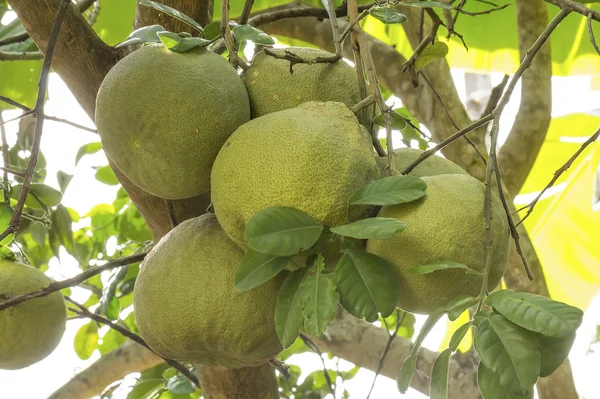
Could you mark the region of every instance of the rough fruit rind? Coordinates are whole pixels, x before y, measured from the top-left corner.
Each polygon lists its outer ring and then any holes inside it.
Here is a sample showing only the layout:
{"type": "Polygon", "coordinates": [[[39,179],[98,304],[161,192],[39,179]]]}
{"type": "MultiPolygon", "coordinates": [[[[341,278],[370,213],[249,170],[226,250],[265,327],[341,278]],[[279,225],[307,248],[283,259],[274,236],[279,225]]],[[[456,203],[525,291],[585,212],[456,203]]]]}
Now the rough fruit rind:
{"type": "Polygon", "coordinates": [[[246,90],[237,73],[224,58],[207,50],[193,50],[183,53],[172,52],[162,46],[145,46],[125,57],[112,68],[104,79],[97,96],[96,123],[105,151],[123,173],[135,184],[151,194],[168,199],[185,199],[201,194],[210,189],[210,169],[219,149],[232,132],[250,118],[249,100],[246,90]]]}
{"type": "MultiPolygon", "coordinates": [[[[27,367],[44,359],[57,347],[64,333],[66,324],[66,306],[61,292],[56,292],[47,296],[30,300],[0,311],[0,369],[16,370],[27,367]]],[[[0,299],[22,294],[44,288],[53,281],[36,268],[19,263],[0,259],[0,299]]]]}
{"type": "Polygon", "coordinates": [[[249,219],[263,209],[274,206],[288,206],[304,211],[326,226],[336,226],[361,218],[367,208],[352,206],[348,212],[348,200],[360,189],[372,180],[380,176],[375,160],[369,135],[359,124],[355,116],[344,104],[331,102],[324,103],[310,102],[297,107],[262,116],[243,125],[229,138],[219,153],[213,166],[211,194],[216,216],[230,238],[245,248],[245,226],[249,219]]]}
{"type": "MultiPolygon", "coordinates": [[[[399,286],[398,307],[411,312],[428,314],[437,308],[446,306],[450,300],[460,295],[478,296],[482,281],[481,276],[467,274],[462,270],[451,270],[435,271],[429,274],[417,274],[409,271],[413,267],[445,261],[452,261],[464,264],[481,272],[484,267],[485,226],[484,221],[484,184],[471,176],[455,174],[456,175],[441,175],[421,178],[427,183],[426,196],[422,199],[406,204],[382,207],[378,216],[396,218],[407,224],[407,228],[391,240],[367,240],[367,251],[384,258],[394,266],[399,286]]],[[[495,288],[504,273],[508,260],[510,246],[508,224],[504,210],[498,197],[494,194],[492,204],[492,233],[493,239],[492,264],[488,284],[489,289],[495,288]]]]}
{"type": "Polygon", "coordinates": [[[276,356],[282,349],[274,325],[274,316],[277,293],[282,281],[282,275],[252,290],[240,293],[236,291],[234,285],[235,272],[244,254],[242,250],[228,238],[219,225],[214,214],[207,214],[183,222],[162,238],[145,259],[135,284],[134,295],[134,306],[137,323],[141,334],[151,348],[161,356],[199,365],[236,368],[261,364],[276,356]]]}
{"type": "MultiPolygon", "coordinates": [[[[254,58],[252,64],[243,77],[243,81],[248,91],[253,118],[274,112],[295,107],[305,102],[314,101],[331,101],[345,103],[349,108],[360,101],[360,93],[355,69],[342,60],[332,63],[297,64],[293,65],[293,73],[290,73],[290,61],[276,58],[261,51],[254,58]]],[[[304,59],[314,59],[318,57],[329,57],[334,55],[318,49],[299,47],[291,47],[283,49],[269,49],[277,55],[284,55],[284,51],[290,52],[304,59]]]]}

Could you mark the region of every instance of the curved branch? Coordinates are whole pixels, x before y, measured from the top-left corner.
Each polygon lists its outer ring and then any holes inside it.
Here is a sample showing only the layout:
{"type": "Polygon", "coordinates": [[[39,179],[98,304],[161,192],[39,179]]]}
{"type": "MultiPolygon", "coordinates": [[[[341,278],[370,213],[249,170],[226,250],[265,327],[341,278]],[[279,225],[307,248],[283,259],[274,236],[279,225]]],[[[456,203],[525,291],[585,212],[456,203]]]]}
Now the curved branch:
{"type": "MultiPolygon", "coordinates": [[[[552,75],[552,65],[550,44],[548,40],[537,54],[528,70],[524,73],[521,82],[521,97],[520,106],[508,138],[500,150],[498,156],[498,161],[508,191],[512,197],[516,196],[529,174],[544,141],[551,119],[552,97],[551,81],[552,75]]],[[[548,23],[547,6],[543,0],[520,0],[516,1],[518,26],[520,57],[524,58],[530,48],[548,23]]]]}

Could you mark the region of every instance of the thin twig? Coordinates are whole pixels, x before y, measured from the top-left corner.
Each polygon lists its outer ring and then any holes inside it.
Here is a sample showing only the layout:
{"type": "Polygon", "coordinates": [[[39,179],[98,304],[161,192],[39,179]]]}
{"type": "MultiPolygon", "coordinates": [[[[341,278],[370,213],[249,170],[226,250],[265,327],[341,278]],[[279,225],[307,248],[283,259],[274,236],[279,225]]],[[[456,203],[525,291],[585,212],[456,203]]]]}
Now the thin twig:
{"type": "Polygon", "coordinates": [[[585,141],[581,146],[559,169],[554,172],[554,175],[547,185],[544,188],[535,198],[532,202],[519,210],[520,211],[526,208],[528,209],[526,213],[517,224],[517,226],[523,223],[529,216],[533,211],[537,203],[541,199],[545,192],[553,186],[563,173],[567,171],[571,167],[574,162],[579,156],[591,143],[595,142],[599,138],[600,134],[600,127],[596,132],[585,141]]]}
{"type": "Polygon", "coordinates": [[[251,13],[252,8],[254,4],[254,0],[245,0],[244,7],[242,11],[242,13],[238,21],[239,25],[247,23],[251,13]]]}
{"type": "Polygon", "coordinates": [[[20,103],[15,101],[10,98],[4,96],[0,96],[0,101],[2,101],[11,105],[24,111],[28,111],[31,110],[30,108],[20,103]]]}
{"type": "MultiPolygon", "coordinates": [[[[313,17],[321,19],[329,18],[329,15],[325,9],[313,7],[296,7],[298,8],[277,9],[270,12],[266,12],[253,16],[248,20],[248,24],[254,26],[259,26],[278,21],[284,19],[306,17],[313,17]]],[[[348,15],[346,7],[339,7],[335,9],[336,17],[340,18],[348,15]]],[[[372,7],[372,4],[358,7],[360,12],[365,11],[372,7]]]]}
{"type": "Polygon", "coordinates": [[[151,349],[144,340],[140,336],[102,316],[92,312],[84,306],[73,300],[69,296],[65,296],[66,300],[77,307],[79,309],[71,308],[68,309],[77,314],[91,319],[97,322],[107,326],[115,330],[127,338],[143,346],[165,360],[165,362],[185,376],[198,387],[201,387],[197,376],[195,375],[182,364],[174,360],[165,358],[161,356],[151,349]]]}
{"type": "Polygon", "coordinates": [[[509,3],[504,5],[495,7],[487,10],[476,12],[470,12],[463,9],[456,9],[458,13],[464,14],[470,16],[475,16],[493,13],[493,12],[502,10],[513,5],[509,3]]]}
{"type": "Polygon", "coordinates": [[[509,75],[505,74],[500,84],[499,84],[492,89],[488,102],[484,111],[481,115],[487,115],[491,113],[495,109],[499,102],[505,89],[510,77],[509,75]]]}
{"type": "Polygon", "coordinates": [[[350,22],[346,28],[342,33],[338,39],[340,43],[343,43],[348,34],[350,33],[354,25],[358,23],[367,16],[369,15],[369,10],[365,10],[357,16],[355,19],[350,22]]]}
{"type": "Polygon", "coordinates": [[[25,111],[25,112],[17,116],[7,120],[3,121],[0,125],[4,126],[5,125],[11,122],[13,122],[21,119],[27,116],[34,114],[36,112],[33,110],[28,110],[30,111],[25,111]]]}
{"type": "Polygon", "coordinates": [[[21,192],[12,217],[7,228],[0,234],[0,241],[12,233],[16,234],[19,230],[21,217],[30,187],[32,179],[36,166],[39,153],[44,121],[44,105],[48,84],[48,79],[53,55],[57,42],[60,29],[67,11],[71,3],[71,0],[62,0],[49,38],[44,61],[38,85],[38,93],[34,110],[36,114],[36,124],[30,158],[25,172],[21,192]]]}
{"type": "Polygon", "coordinates": [[[93,133],[97,133],[96,129],[85,126],[72,121],[61,118],[57,118],[59,117],[44,115],[45,119],[48,120],[52,121],[69,125],[75,127],[79,129],[93,133]]]}
{"type": "Polygon", "coordinates": [[[337,19],[336,17],[336,13],[334,4],[334,0],[321,0],[326,9],[329,17],[330,24],[332,28],[332,33],[335,50],[335,54],[339,57],[343,57],[343,50],[340,37],[340,32],[337,19]]]}
{"type": "Polygon", "coordinates": [[[360,113],[363,109],[373,104],[377,101],[376,99],[373,95],[369,95],[356,104],[350,108],[352,112],[356,115],[360,113]]]}
{"type": "Polygon", "coordinates": [[[587,25],[590,41],[592,45],[598,54],[600,55],[600,49],[595,39],[592,24],[592,13],[587,14],[587,25]]]}
{"type": "Polygon", "coordinates": [[[512,94],[518,82],[524,73],[529,67],[540,49],[549,38],[551,34],[560,23],[570,12],[568,9],[562,9],[546,27],[532,46],[527,52],[522,62],[510,81],[504,94],[493,112],[493,122],[490,134],[491,140],[488,164],[486,171],[486,188],[484,209],[486,230],[485,260],[483,273],[482,284],[479,296],[479,302],[477,308],[477,313],[481,309],[487,290],[487,285],[492,262],[492,253],[493,241],[491,225],[492,221],[491,211],[492,205],[492,176],[496,176],[496,180],[500,181],[501,177],[499,172],[494,171],[497,165],[496,152],[500,117],[512,94]]]}
{"type": "MultiPolygon", "coordinates": [[[[4,165],[8,165],[10,162],[10,157],[9,153],[8,148],[6,133],[5,129],[3,125],[3,121],[2,112],[0,112],[0,136],[2,148],[2,156],[4,165]]],[[[9,193],[4,189],[4,200],[6,203],[9,199],[9,193]]],[[[3,180],[4,182],[8,181],[8,171],[4,171],[3,176],[3,180]]]]}
{"type": "Polygon", "coordinates": [[[587,17],[591,14],[594,21],[600,22],[600,12],[591,9],[587,7],[582,4],[572,0],[543,0],[558,7],[564,10],[575,12],[587,17]]]}
{"type": "Polygon", "coordinates": [[[10,307],[15,306],[23,302],[36,298],[43,297],[66,288],[76,286],[92,277],[105,271],[142,261],[148,253],[142,253],[140,254],[134,255],[114,260],[99,266],[92,267],[71,278],[50,283],[47,287],[35,291],[12,297],[0,303],[0,311],[10,307]]]}
{"type": "Polygon", "coordinates": [[[244,60],[238,55],[238,48],[231,34],[229,20],[229,0],[221,0],[221,24],[220,28],[221,36],[224,41],[229,54],[229,60],[236,70],[239,65],[243,70],[247,70],[248,66],[244,60]]]}
{"type": "MultiPolygon", "coordinates": [[[[24,172],[15,170],[7,167],[0,167],[0,171],[1,169],[5,174],[5,176],[6,176],[6,173],[9,173],[15,176],[23,178],[25,176],[24,172]]],[[[2,129],[2,135],[5,137],[4,129],[3,126],[0,126],[2,129]]],[[[7,179],[7,177],[5,177],[4,177],[5,182],[7,179]]],[[[4,148],[3,151],[4,153],[4,148]]]]}
{"type": "Polygon", "coordinates": [[[279,59],[285,60],[290,62],[290,74],[293,74],[293,66],[297,64],[307,64],[330,63],[335,63],[339,61],[342,57],[337,55],[333,55],[329,56],[312,58],[303,58],[299,56],[291,51],[286,49],[283,50],[283,54],[279,54],[267,48],[263,49],[264,54],[268,55],[274,58],[279,59]]]}
{"type": "Polygon", "coordinates": [[[413,82],[413,86],[417,87],[418,83],[416,76],[415,64],[416,60],[419,56],[425,49],[428,46],[434,42],[437,36],[437,32],[442,22],[441,20],[434,11],[432,14],[428,13],[432,21],[428,34],[420,42],[414,50],[412,55],[410,57],[404,64],[402,68],[402,72],[406,72],[408,70],[413,82]]]}
{"type": "Polygon", "coordinates": [[[286,364],[276,359],[272,359],[268,361],[269,364],[278,371],[279,371],[282,376],[288,381],[291,377],[289,370],[290,367],[286,364]]]}
{"type": "Polygon", "coordinates": [[[44,58],[42,53],[40,51],[24,52],[12,52],[0,51],[0,61],[13,61],[36,60],[40,60],[44,58]]]}
{"type": "Polygon", "coordinates": [[[300,333],[300,337],[309,348],[318,355],[322,363],[323,367],[324,376],[328,384],[328,388],[334,399],[336,398],[335,391],[335,386],[332,381],[327,368],[322,352],[319,348],[309,337],[304,334],[300,333]]]}

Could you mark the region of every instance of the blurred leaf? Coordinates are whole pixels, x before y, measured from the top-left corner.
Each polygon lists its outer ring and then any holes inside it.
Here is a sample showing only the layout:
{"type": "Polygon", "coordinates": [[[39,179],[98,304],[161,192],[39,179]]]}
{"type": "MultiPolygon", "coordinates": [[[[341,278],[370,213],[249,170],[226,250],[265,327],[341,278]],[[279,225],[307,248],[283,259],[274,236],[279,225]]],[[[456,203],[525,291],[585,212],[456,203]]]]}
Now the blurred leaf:
{"type": "Polygon", "coordinates": [[[74,343],[74,348],[76,353],[80,359],[85,360],[89,359],[94,351],[94,350],[98,348],[99,335],[98,334],[98,328],[95,322],[91,321],[81,327],[78,331],[75,336],[74,343]]]}
{"type": "Polygon", "coordinates": [[[99,168],[96,172],[95,177],[98,181],[107,185],[111,185],[112,186],[120,184],[114,172],[110,166],[108,165],[99,168]]]}
{"type": "Polygon", "coordinates": [[[178,374],[168,380],[167,385],[168,390],[173,393],[178,394],[189,394],[195,391],[196,389],[192,383],[188,378],[181,374],[178,374]]]}
{"type": "Polygon", "coordinates": [[[126,40],[122,42],[115,46],[115,48],[119,48],[135,44],[156,43],[162,42],[161,41],[157,33],[165,31],[165,28],[159,25],[151,25],[142,27],[134,31],[128,36],[126,40]]]}
{"type": "Polygon", "coordinates": [[[72,228],[72,221],[68,210],[60,204],[52,213],[51,219],[52,223],[49,234],[50,245],[55,256],[59,257],[59,249],[62,244],[69,253],[74,253],[73,233],[72,228]]]}
{"type": "Polygon", "coordinates": [[[324,227],[311,216],[299,210],[288,207],[271,207],[263,210],[252,217],[248,222],[246,226],[245,234],[248,239],[248,246],[256,251],[277,256],[289,256],[294,255],[302,250],[307,249],[317,242],[324,227]]]}
{"type": "Polygon", "coordinates": [[[369,9],[369,14],[385,24],[402,24],[409,20],[405,15],[399,12],[392,7],[386,6],[375,6],[369,9]]]}
{"type": "MultiPolygon", "coordinates": [[[[391,118],[392,125],[391,126],[392,129],[401,130],[405,129],[408,125],[406,121],[406,117],[402,115],[396,110],[390,110],[389,114],[391,118]]],[[[373,122],[380,126],[385,127],[385,119],[383,114],[379,114],[374,118],[373,122]]]]}
{"type": "Polygon", "coordinates": [[[245,24],[243,25],[237,25],[233,27],[232,32],[236,43],[240,44],[245,41],[251,41],[256,44],[267,45],[271,45],[275,44],[275,40],[261,30],[250,25],[245,24]]]}
{"type": "Polygon", "coordinates": [[[449,363],[452,352],[450,349],[446,349],[438,355],[433,365],[430,386],[430,399],[448,399],[448,379],[449,363]]]}
{"type": "Polygon", "coordinates": [[[375,239],[379,240],[388,239],[395,237],[397,233],[403,231],[407,225],[394,218],[373,217],[373,218],[362,219],[352,223],[331,228],[330,231],[338,235],[360,239],[375,239]]]}
{"type": "Polygon", "coordinates": [[[364,204],[365,205],[392,205],[410,202],[416,200],[425,196],[425,191],[427,187],[426,183],[417,177],[413,176],[392,176],[377,180],[370,183],[358,192],[351,200],[350,205],[364,204]]]}
{"type": "Polygon", "coordinates": [[[102,338],[102,342],[98,348],[101,355],[111,352],[119,348],[123,343],[127,341],[127,338],[117,331],[111,328],[107,332],[102,338]]]}
{"type": "Polygon", "coordinates": [[[304,318],[304,328],[307,333],[316,337],[320,337],[336,315],[339,296],[335,289],[332,276],[321,273],[324,266],[323,256],[320,253],[315,263],[315,274],[308,276],[302,284],[305,291],[304,304],[302,311],[304,318]]]}
{"type": "Polygon", "coordinates": [[[430,63],[440,58],[444,58],[448,53],[448,46],[442,42],[438,41],[428,45],[415,60],[415,67],[417,71],[421,70],[430,63]]]}
{"type": "Polygon", "coordinates": [[[422,1],[418,0],[420,1],[403,1],[402,4],[404,6],[420,7],[433,8],[437,7],[438,8],[449,9],[453,9],[452,5],[439,2],[435,1],[422,1]]]}
{"type": "Polygon", "coordinates": [[[427,274],[435,272],[433,271],[446,270],[457,269],[464,270],[466,274],[478,275],[482,276],[482,273],[463,264],[455,262],[449,261],[442,261],[442,262],[431,264],[426,265],[422,265],[414,267],[409,270],[411,273],[422,274],[427,274]]]}
{"type": "Polygon", "coordinates": [[[151,398],[153,393],[157,392],[160,389],[165,387],[165,381],[161,378],[155,379],[150,379],[139,382],[136,385],[129,393],[126,399],[144,399],[151,398]]]}
{"type": "Polygon", "coordinates": [[[197,47],[202,48],[208,46],[211,42],[205,39],[197,37],[183,37],[177,34],[170,32],[166,31],[158,32],[158,36],[163,45],[171,51],[180,53],[188,51],[197,47]]]}
{"type": "Polygon", "coordinates": [[[101,142],[93,142],[84,145],[80,147],[76,155],[75,162],[76,166],[82,157],[89,154],[93,154],[99,152],[102,148],[101,142]]]}
{"type": "MultiPolygon", "coordinates": [[[[52,207],[58,205],[62,198],[62,193],[55,189],[42,183],[32,183],[25,202],[25,205],[35,209],[44,209],[44,207],[52,207]]],[[[11,193],[11,197],[18,200],[22,189],[22,184],[14,185],[11,193]]]]}
{"type": "Polygon", "coordinates": [[[60,191],[64,194],[65,191],[71,181],[73,177],[73,175],[67,174],[67,173],[60,170],[57,173],[57,179],[60,189],[60,191]]]}
{"type": "Polygon", "coordinates": [[[181,12],[173,8],[163,4],[149,0],[139,0],[138,4],[145,6],[151,7],[176,19],[192,27],[203,34],[203,29],[195,20],[181,12]]]}
{"type": "Polygon", "coordinates": [[[304,317],[302,311],[304,292],[304,287],[302,284],[308,272],[308,268],[301,268],[290,273],[285,279],[278,293],[276,306],[275,319],[276,330],[281,343],[284,348],[290,347],[294,342],[298,336],[304,321],[304,317]]]}
{"type": "Polygon", "coordinates": [[[464,295],[453,298],[449,303],[446,308],[448,314],[448,318],[452,321],[457,320],[464,311],[478,303],[478,299],[469,295],[464,295]]]}
{"type": "Polygon", "coordinates": [[[235,284],[236,290],[241,292],[249,290],[258,286],[270,280],[285,269],[286,265],[291,261],[292,257],[278,257],[271,255],[258,252],[250,248],[243,257],[235,275],[235,284]]]}

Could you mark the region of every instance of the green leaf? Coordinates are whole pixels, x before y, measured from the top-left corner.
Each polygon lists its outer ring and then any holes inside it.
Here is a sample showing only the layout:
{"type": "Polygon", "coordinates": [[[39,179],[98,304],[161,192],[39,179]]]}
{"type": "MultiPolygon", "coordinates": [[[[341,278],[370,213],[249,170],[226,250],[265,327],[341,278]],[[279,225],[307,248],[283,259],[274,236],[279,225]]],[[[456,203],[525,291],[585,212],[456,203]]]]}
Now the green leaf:
{"type": "Polygon", "coordinates": [[[275,44],[275,40],[261,30],[254,27],[250,25],[245,24],[243,25],[237,25],[232,28],[232,33],[237,44],[240,44],[245,41],[251,41],[257,44],[267,45],[271,45],[275,44]]]}
{"type": "Polygon", "coordinates": [[[171,51],[181,53],[186,52],[197,47],[199,48],[203,48],[209,45],[211,41],[202,38],[196,37],[183,37],[177,34],[170,32],[166,31],[162,31],[157,33],[158,36],[163,45],[171,51]]]}
{"type": "Polygon", "coordinates": [[[376,6],[369,9],[369,14],[385,24],[404,24],[409,19],[403,14],[391,7],[383,6],[376,6]]]}
{"type": "Polygon", "coordinates": [[[470,321],[460,326],[453,334],[450,340],[449,345],[449,349],[451,349],[454,353],[458,348],[458,347],[466,335],[469,329],[473,324],[473,323],[474,322],[470,321]]]}
{"type": "Polygon", "coordinates": [[[442,262],[431,264],[418,266],[414,267],[409,270],[410,272],[418,274],[428,274],[440,270],[459,269],[463,270],[468,274],[481,276],[482,273],[467,266],[463,264],[455,262],[449,261],[440,261],[442,262]]]}
{"type": "Polygon", "coordinates": [[[452,352],[452,349],[446,349],[438,355],[434,363],[432,370],[430,388],[430,399],[447,399],[448,395],[448,381],[449,363],[452,352]]]}
{"type": "Polygon", "coordinates": [[[514,292],[510,290],[502,290],[494,293],[486,298],[485,303],[514,323],[526,329],[548,336],[559,338],[564,338],[575,332],[582,322],[583,312],[577,308],[542,296],[526,293],[514,292]]]}
{"type": "MultiPolygon", "coordinates": [[[[62,193],[55,189],[42,183],[32,183],[25,202],[26,206],[36,209],[44,209],[47,207],[52,207],[58,205],[62,199],[62,193]]],[[[22,189],[22,185],[19,184],[12,187],[11,198],[18,199],[22,189]]]]}
{"type": "Polygon", "coordinates": [[[337,290],[340,295],[340,303],[349,313],[358,318],[363,318],[370,322],[378,320],[378,313],[381,313],[383,317],[387,317],[394,312],[398,299],[398,286],[392,265],[375,255],[362,251],[349,250],[342,256],[335,267],[334,278],[337,290]]]}
{"type": "Polygon", "coordinates": [[[331,228],[330,231],[341,236],[350,237],[358,239],[392,239],[397,233],[402,231],[406,228],[406,224],[394,218],[387,218],[375,217],[361,220],[352,223],[331,228]]]}
{"type": "Polygon", "coordinates": [[[171,392],[175,394],[189,394],[195,391],[196,389],[192,382],[188,378],[181,374],[178,374],[168,380],[167,385],[167,389],[171,392]]]}
{"type": "Polygon", "coordinates": [[[322,270],[324,267],[323,255],[319,254],[316,262],[316,269],[314,274],[305,279],[303,284],[304,288],[304,305],[302,311],[304,318],[304,327],[307,333],[316,337],[320,337],[336,315],[339,296],[335,289],[332,276],[323,274],[322,270]]]}
{"type": "Polygon", "coordinates": [[[246,291],[258,286],[268,281],[284,270],[287,264],[291,261],[292,257],[279,257],[258,252],[250,248],[243,257],[235,275],[235,286],[237,291],[246,291]]]}
{"type": "Polygon", "coordinates": [[[472,306],[478,303],[478,298],[467,295],[463,295],[452,299],[446,308],[448,314],[448,318],[452,321],[456,320],[463,312],[472,306]]]}
{"type": "MultiPolygon", "coordinates": [[[[389,112],[390,118],[391,116],[392,126],[391,124],[392,129],[401,130],[405,129],[408,125],[407,122],[407,118],[395,110],[389,112]]],[[[374,118],[373,122],[380,126],[385,127],[385,119],[383,114],[379,114],[374,118]]]]}
{"type": "Polygon", "coordinates": [[[106,306],[103,307],[103,312],[109,320],[118,320],[121,308],[120,301],[117,297],[113,295],[110,298],[106,303],[106,306]]]}
{"type": "Polygon", "coordinates": [[[523,390],[523,395],[513,393],[507,390],[505,386],[500,381],[499,376],[490,369],[481,361],[479,364],[477,378],[480,391],[484,399],[533,399],[534,391],[533,386],[523,390]]]}
{"type": "Polygon", "coordinates": [[[162,377],[165,379],[169,379],[173,377],[178,373],[177,369],[176,369],[172,367],[167,368],[162,374],[162,377]]]}
{"type": "Polygon", "coordinates": [[[499,314],[493,314],[479,323],[477,327],[474,342],[475,348],[480,356],[482,362],[495,373],[498,374],[501,384],[512,392],[517,393],[535,384],[540,373],[540,364],[541,358],[535,333],[520,327],[499,314]]]}
{"type": "Polygon", "coordinates": [[[214,20],[204,27],[205,38],[208,40],[212,40],[220,36],[220,28],[221,22],[218,20],[214,20]]]}
{"type": "Polygon", "coordinates": [[[59,257],[59,249],[61,245],[71,254],[74,250],[72,223],[72,219],[67,209],[63,206],[59,205],[52,214],[51,219],[51,226],[49,232],[49,239],[52,250],[55,256],[59,257]]]}
{"type": "Polygon", "coordinates": [[[576,336],[577,334],[573,333],[568,336],[563,338],[548,337],[540,334],[537,334],[541,356],[541,362],[540,377],[546,377],[550,375],[559,367],[560,367],[568,356],[576,336]]]}
{"type": "Polygon", "coordinates": [[[80,328],[76,334],[74,340],[74,348],[76,353],[80,359],[85,360],[89,359],[94,351],[98,346],[99,337],[98,332],[98,328],[95,322],[91,321],[80,328]]]}
{"type": "Polygon", "coordinates": [[[249,247],[259,252],[266,253],[277,256],[289,256],[297,254],[301,250],[309,248],[317,242],[323,230],[323,226],[309,215],[299,210],[288,207],[272,207],[263,210],[255,215],[248,221],[245,232],[248,242],[249,247]]]}
{"type": "Polygon", "coordinates": [[[176,19],[192,27],[198,31],[202,33],[204,32],[202,27],[195,20],[181,12],[173,8],[160,3],[149,0],[139,0],[138,4],[145,6],[151,7],[176,19]]]}
{"type": "Polygon", "coordinates": [[[417,71],[421,70],[430,63],[440,58],[444,58],[448,53],[448,46],[442,42],[438,41],[428,45],[416,59],[415,62],[415,67],[417,71]]]}
{"type": "Polygon", "coordinates": [[[413,201],[423,197],[427,186],[425,182],[419,178],[414,176],[392,176],[373,181],[358,192],[350,201],[350,205],[356,205],[360,204],[367,205],[392,205],[405,203],[413,201]]]}
{"type": "Polygon", "coordinates": [[[119,48],[124,47],[131,45],[137,44],[154,43],[159,43],[160,40],[157,34],[161,32],[165,31],[165,28],[159,25],[151,25],[142,27],[134,31],[128,36],[126,40],[122,42],[115,46],[115,48],[119,48]]]}
{"type": "Polygon", "coordinates": [[[422,327],[410,353],[409,357],[405,359],[402,366],[398,372],[396,380],[398,389],[402,394],[406,393],[415,370],[418,352],[424,339],[444,313],[441,309],[433,312],[427,319],[422,327]]]}
{"type": "Polygon", "coordinates": [[[96,171],[95,178],[100,182],[104,184],[112,186],[120,184],[114,172],[110,166],[107,165],[100,168],[96,171]]]}
{"type": "Polygon", "coordinates": [[[127,341],[127,338],[125,337],[119,332],[113,329],[109,329],[102,337],[102,342],[98,348],[101,355],[103,355],[119,348],[123,343],[127,341]]]}
{"type": "Polygon", "coordinates": [[[302,312],[304,287],[302,285],[309,268],[301,268],[289,274],[284,281],[279,291],[276,304],[275,321],[276,330],[281,343],[284,348],[290,347],[294,342],[298,336],[304,320],[302,312]]]}
{"type": "Polygon", "coordinates": [[[152,398],[154,393],[165,386],[165,381],[161,378],[156,378],[154,379],[149,379],[142,381],[138,382],[128,394],[126,399],[147,399],[152,398]]]}
{"type": "Polygon", "coordinates": [[[425,7],[426,8],[434,8],[436,7],[446,9],[452,9],[454,8],[450,5],[435,1],[413,1],[411,2],[403,1],[402,4],[404,6],[420,7],[421,8],[425,7]]]}
{"type": "Polygon", "coordinates": [[[74,176],[60,170],[57,173],[57,179],[60,189],[60,191],[64,194],[65,191],[71,181],[73,177],[74,176]]]}
{"type": "Polygon", "coordinates": [[[101,142],[93,142],[84,145],[80,147],[76,155],[75,160],[75,161],[76,166],[83,156],[96,153],[99,152],[102,148],[101,142]]]}

